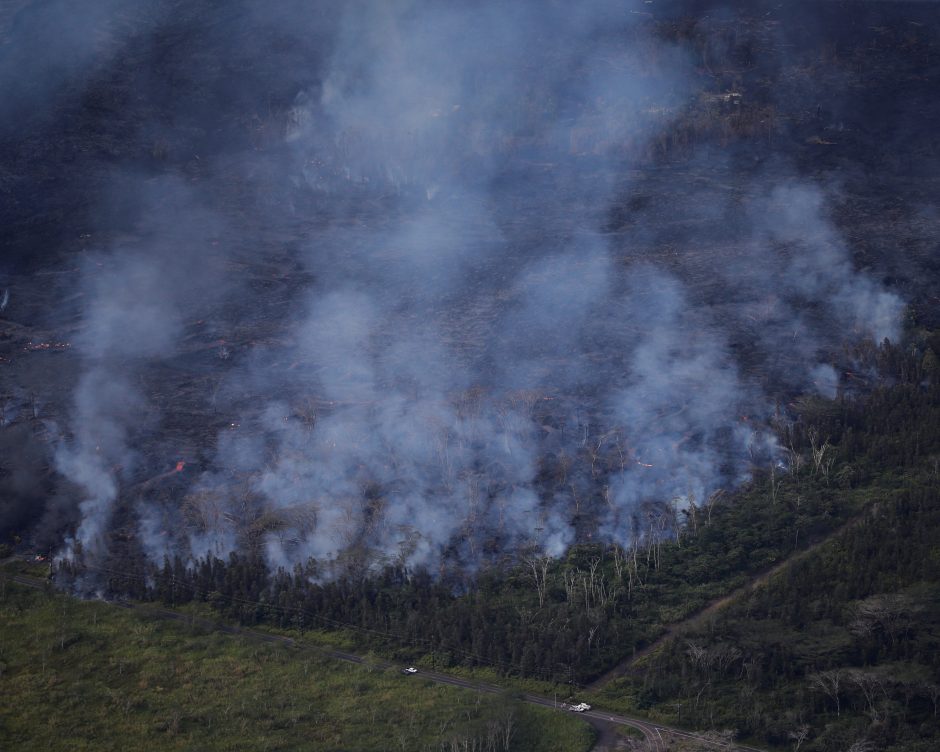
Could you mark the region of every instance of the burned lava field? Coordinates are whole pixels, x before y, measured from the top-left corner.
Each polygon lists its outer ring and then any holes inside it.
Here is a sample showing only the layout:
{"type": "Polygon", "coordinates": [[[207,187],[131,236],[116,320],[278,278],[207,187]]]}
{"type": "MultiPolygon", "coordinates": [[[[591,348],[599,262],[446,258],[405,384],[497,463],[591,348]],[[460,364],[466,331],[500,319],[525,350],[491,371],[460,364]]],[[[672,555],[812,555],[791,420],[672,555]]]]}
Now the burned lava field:
{"type": "Polygon", "coordinates": [[[633,548],[680,536],[692,516],[767,474],[792,472],[795,448],[785,442],[807,400],[861,400],[885,382],[877,354],[886,341],[926,357],[930,333],[940,325],[937,238],[940,13],[933,2],[712,3],[708,2],[471,3],[131,2],[96,0],[79,19],[62,2],[6,2],[0,21],[0,72],[6,93],[0,111],[0,532],[11,549],[46,554],[69,566],[79,590],[108,591],[102,572],[239,555],[325,583],[390,567],[424,572],[462,593],[478,574],[592,545],[633,548]]]}
{"type": "Polygon", "coordinates": [[[629,543],[647,506],[696,504],[782,458],[774,428],[798,395],[863,392],[871,383],[864,352],[910,325],[936,326],[937,20],[933,3],[794,3],[785,8],[703,3],[593,3],[581,11],[527,3],[511,14],[487,4],[339,8],[287,2],[262,12],[251,4],[96,2],[96,12],[74,24],[58,3],[9,3],[3,23],[3,238],[0,386],[3,402],[3,528],[41,551],[102,557],[126,546],[151,559],[255,549],[277,567],[317,558],[362,566],[395,560],[436,569],[476,567],[532,546],[555,556],[576,542],[629,543]]]}
{"type": "Polygon", "coordinates": [[[76,24],[57,3],[8,3],[3,25],[3,167],[2,356],[3,532],[60,555],[77,541],[100,557],[125,544],[154,559],[255,548],[277,566],[338,557],[473,569],[529,545],[556,556],[576,541],[630,542],[640,509],[677,500],[683,508],[746,482],[753,470],[781,460],[775,426],[798,395],[852,393],[871,385],[863,353],[886,338],[898,341],[905,325],[936,326],[936,14],[932,3],[807,2],[777,7],[699,3],[593,3],[571,14],[555,3],[504,13],[489,5],[340,9],[286,2],[262,12],[251,4],[103,3],[76,24]]]}

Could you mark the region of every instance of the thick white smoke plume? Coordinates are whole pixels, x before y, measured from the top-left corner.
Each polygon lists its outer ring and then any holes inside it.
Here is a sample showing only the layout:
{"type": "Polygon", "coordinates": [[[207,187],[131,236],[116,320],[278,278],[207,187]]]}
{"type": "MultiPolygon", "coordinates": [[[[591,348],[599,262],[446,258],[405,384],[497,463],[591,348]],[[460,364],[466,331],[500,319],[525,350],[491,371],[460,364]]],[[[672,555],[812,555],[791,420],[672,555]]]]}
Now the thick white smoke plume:
{"type": "MultiPolygon", "coordinates": [[[[688,50],[662,39],[633,6],[619,2],[424,2],[404,0],[241,9],[207,36],[240,39],[256,25],[275,32],[286,63],[272,78],[287,94],[280,118],[245,117],[252,141],[218,156],[186,155],[183,181],[139,188],[138,238],[129,248],[111,240],[84,278],[83,331],[74,348],[84,363],[71,410],[71,438],[60,445],[56,467],[84,491],[74,542],[101,556],[120,498],[148,556],[221,554],[251,545],[278,568],[316,560],[323,576],[387,561],[439,569],[449,564],[472,568],[524,549],[559,555],[577,539],[625,543],[638,535],[666,534],[642,521],[650,504],[682,510],[744,480],[777,451],[766,423],[775,405],[734,348],[746,337],[752,360],[768,367],[781,352],[791,355],[775,376],[784,387],[836,394],[839,379],[824,353],[839,340],[896,337],[901,300],[853,265],[850,249],[828,216],[837,189],[805,180],[787,166],[748,173],[748,201],[723,204],[689,184],[683,205],[637,207],[626,226],[611,230],[611,213],[643,190],[643,169],[655,167],[655,145],[707,92],[688,50]],[[159,497],[158,484],[140,486],[142,454],[149,451],[148,471],[163,472],[185,451],[198,456],[181,487],[159,497]],[[703,270],[688,249],[698,243],[727,244],[732,263],[703,270]],[[669,235],[685,219],[712,227],[709,237],[669,235]],[[178,396],[160,390],[164,371],[187,387],[178,396]],[[303,58],[307,34],[316,34],[316,53],[303,58]],[[246,281],[260,270],[268,277],[260,286],[246,281]]],[[[260,112],[267,92],[249,81],[227,95],[260,112]]],[[[184,139],[163,121],[151,126],[172,152],[184,139]]],[[[209,90],[216,81],[193,70],[188,74],[209,90]]],[[[213,141],[204,128],[192,143],[213,141]]]]}
{"type": "Polygon", "coordinates": [[[186,204],[189,193],[173,180],[139,189],[146,210],[175,208],[172,217],[152,217],[141,224],[154,235],[132,246],[120,246],[95,254],[85,263],[80,282],[86,302],[82,322],[74,343],[83,367],[74,395],[70,441],[60,441],[55,457],[58,470],[81,489],[80,520],[75,535],[68,539],[64,556],[72,557],[76,542],[88,560],[105,554],[107,534],[121,486],[138,476],[142,452],[135,446],[149,432],[159,429],[160,405],[149,403],[141,386],[146,370],[176,348],[184,326],[183,313],[193,314],[212,301],[219,279],[211,254],[204,247],[207,235],[220,227],[212,215],[186,204]]]}

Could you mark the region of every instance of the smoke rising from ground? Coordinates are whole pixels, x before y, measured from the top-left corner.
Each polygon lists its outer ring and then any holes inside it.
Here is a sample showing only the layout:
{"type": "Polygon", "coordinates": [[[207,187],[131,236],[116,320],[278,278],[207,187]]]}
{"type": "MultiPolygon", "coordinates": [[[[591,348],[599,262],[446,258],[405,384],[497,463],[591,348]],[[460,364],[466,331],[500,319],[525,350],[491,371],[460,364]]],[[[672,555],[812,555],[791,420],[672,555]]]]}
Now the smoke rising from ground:
{"type": "MultiPolygon", "coordinates": [[[[842,340],[896,338],[903,301],[874,277],[855,268],[850,247],[830,217],[840,190],[783,164],[742,174],[748,201],[724,200],[686,184],[684,202],[667,211],[637,203],[625,228],[611,231],[610,216],[642,192],[656,144],[710,93],[693,50],[663,38],[632,6],[599,0],[582,4],[373,2],[318,6],[320,25],[307,5],[286,3],[269,12],[240,6],[206,34],[216,42],[242,39],[258,21],[277,38],[274,52],[257,39],[247,56],[285,56],[274,74],[255,73],[231,97],[253,115],[225,113],[190,137],[172,125],[197,121],[188,104],[170,102],[139,132],[161,134],[154,152],[180,153],[191,137],[192,154],[157,179],[137,177],[141,165],[115,165],[112,196],[94,211],[133,229],[129,240],[110,236],[84,261],[78,329],[71,345],[81,365],[53,465],[81,491],[66,550],[104,557],[113,525],[131,527],[148,557],[214,555],[253,546],[276,568],[317,560],[322,577],[381,562],[472,568],[524,549],[558,555],[579,539],[627,544],[636,537],[667,533],[677,520],[653,523],[649,510],[659,503],[679,512],[747,479],[777,452],[768,423],[775,401],[735,348],[746,337],[751,363],[775,364],[778,385],[835,395],[839,379],[826,354],[842,340]],[[699,242],[726,244],[734,262],[703,270],[691,249],[699,242]],[[689,233],[671,254],[651,253],[684,221],[711,224],[708,239],[689,233]],[[167,393],[160,374],[172,374],[190,391],[167,393]],[[317,54],[308,54],[304,35],[318,26],[317,54]],[[252,135],[239,141],[229,129],[235,120],[252,135]],[[166,472],[180,458],[186,471],[166,472]]],[[[189,86],[222,87],[215,63],[192,51],[189,86]]],[[[721,161],[704,148],[695,158],[702,168],[721,161]]]]}

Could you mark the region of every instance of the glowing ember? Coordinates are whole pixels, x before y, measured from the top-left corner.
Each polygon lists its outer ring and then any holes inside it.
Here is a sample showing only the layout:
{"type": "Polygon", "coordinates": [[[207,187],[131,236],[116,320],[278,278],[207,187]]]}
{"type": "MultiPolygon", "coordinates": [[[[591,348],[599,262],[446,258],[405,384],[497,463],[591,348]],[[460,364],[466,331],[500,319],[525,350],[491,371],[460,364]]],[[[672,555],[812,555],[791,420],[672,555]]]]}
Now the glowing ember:
{"type": "Polygon", "coordinates": [[[175,472],[179,473],[180,472],[184,470],[186,462],[182,461],[178,461],[176,464],[174,473],[175,472]]]}
{"type": "Polygon", "coordinates": [[[34,342],[30,341],[25,345],[24,350],[32,352],[39,351],[63,351],[69,349],[72,345],[68,342],[34,342]]]}

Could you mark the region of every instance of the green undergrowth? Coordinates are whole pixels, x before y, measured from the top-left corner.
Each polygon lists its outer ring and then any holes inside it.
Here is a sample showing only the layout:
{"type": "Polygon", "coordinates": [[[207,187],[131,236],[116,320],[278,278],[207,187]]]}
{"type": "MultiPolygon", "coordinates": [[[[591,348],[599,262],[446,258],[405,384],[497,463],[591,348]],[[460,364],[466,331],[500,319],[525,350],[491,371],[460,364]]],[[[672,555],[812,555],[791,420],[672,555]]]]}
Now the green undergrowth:
{"type": "Polygon", "coordinates": [[[611,683],[598,697],[598,702],[625,710],[639,707],[650,717],[672,725],[729,729],[744,738],[782,749],[792,748],[797,738],[805,752],[835,752],[852,748],[904,752],[934,750],[940,733],[937,708],[940,703],[940,505],[935,469],[908,473],[898,489],[883,492],[856,523],[728,607],[683,631],[623,678],[611,683]]]}
{"type": "MultiPolygon", "coordinates": [[[[303,631],[263,623],[252,626],[253,631],[283,636],[295,640],[302,645],[318,648],[348,651],[361,656],[368,662],[394,661],[403,665],[413,665],[426,669],[440,671],[449,675],[503,687],[509,692],[530,692],[550,697],[556,694],[560,702],[585,693],[579,686],[559,684],[530,678],[503,675],[492,668],[452,665],[433,652],[423,654],[417,651],[391,646],[384,650],[376,651],[363,642],[354,630],[337,629],[333,630],[317,629],[303,631]]],[[[219,613],[206,603],[192,602],[168,609],[186,615],[220,624],[219,613]]]]}
{"type": "MultiPolygon", "coordinates": [[[[585,693],[579,686],[561,684],[529,678],[504,675],[489,667],[453,665],[434,652],[424,653],[392,645],[378,650],[369,647],[354,630],[337,629],[333,630],[322,629],[304,630],[282,628],[266,623],[261,623],[251,627],[254,631],[288,637],[304,645],[320,648],[347,651],[363,656],[367,662],[372,659],[377,662],[388,661],[439,671],[450,675],[500,686],[511,692],[528,692],[550,697],[556,694],[560,702],[585,693]]],[[[182,614],[219,623],[219,612],[204,602],[191,602],[170,609],[182,614]]]]}
{"type": "Polygon", "coordinates": [[[621,737],[632,740],[641,740],[645,738],[642,732],[637,728],[630,726],[617,726],[615,729],[616,734],[621,737]]]}
{"type": "Polygon", "coordinates": [[[433,750],[448,748],[454,740],[481,739],[495,729],[511,725],[511,749],[571,752],[589,749],[594,732],[578,718],[524,705],[508,695],[490,695],[439,685],[418,677],[403,677],[397,670],[345,664],[297,647],[267,644],[215,631],[196,620],[186,624],[152,617],[101,602],[85,602],[0,582],[0,691],[5,699],[0,712],[0,749],[61,750],[66,739],[70,750],[433,750]]]}

